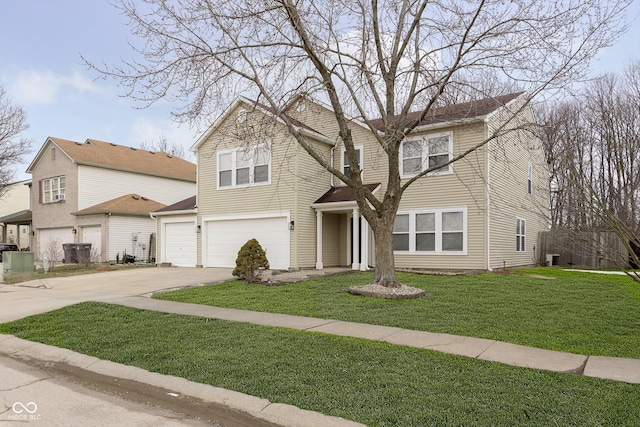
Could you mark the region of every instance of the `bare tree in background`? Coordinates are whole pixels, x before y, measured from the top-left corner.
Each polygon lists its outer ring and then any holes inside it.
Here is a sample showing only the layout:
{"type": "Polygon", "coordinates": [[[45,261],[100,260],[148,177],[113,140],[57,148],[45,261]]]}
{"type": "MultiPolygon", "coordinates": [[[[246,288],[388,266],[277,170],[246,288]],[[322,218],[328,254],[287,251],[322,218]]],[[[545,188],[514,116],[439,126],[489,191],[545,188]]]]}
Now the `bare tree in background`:
{"type": "Polygon", "coordinates": [[[174,143],[170,143],[167,138],[163,135],[156,141],[152,140],[149,144],[146,141],[141,144],[140,148],[150,151],[166,153],[178,158],[187,159],[187,153],[184,147],[178,144],[174,143]]]}
{"type": "Polygon", "coordinates": [[[393,249],[393,224],[402,195],[410,185],[438,169],[459,160],[494,139],[512,130],[510,120],[471,150],[454,157],[451,162],[431,167],[407,180],[400,179],[399,152],[402,143],[429,114],[432,109],[460,96],[470,100],[498,95],[484,92],[483,76],[491,76],[522,88],[528,93],[511,113],[515,116],[541,91],[563,88],[585,75],[590,59],[602,48],[609,45],[626,29],[625,12],[630,0],[545,1],[533,0],[440,1],[280,0],[258,2],[251,0],[117,0],[118,5],[140,42],[134,49],[138,58],[120,65],[91,65],[106,77],[116,78],[126,89],[125,95],[147,104],[163,99],[180,102],[174,113],[179,121],[206,122],[240,94],[264,103],[286,126],[289,133],[320,165],[354,190],[358,207],[372,229],[376,245],[376,284],[391,287],[397,286],[393,249]],[[313,145],[284,111],[286,104],[298,95],[317,97],[330,105],[351,168],[348,176],[314,149],[313,145]],[[369,126],[389,171],[384,194],[375,195],[361,182],[360,165],[350,130],[351,116],[369,126]],[[382,133],[373,127],[375,118],[382,122],[382,133]]]}
{"type": "MultiPolygon", "coordinates": [[[[630,64],[622,75],[603,75],[588,85],[580,96],[541,112],[542,135],[552,176],[552,201],[551,220],[553,229],[560,233],[568,231],[574,241],[581,236],[593,236],[593,232],[613,233],[619,240],[618,250],[607,255],[611,248],[600,248],[600,254],[611,264],[624,269],[640,266],[640,87],[640,60],[630,64]]],[[[601,245],[586,238],[581,244],[585,246],[601,245]]],[[[632,273],[634,279],[640,283],[640,278],[632,273]]]]}
{"type": "Polygon", "coordinates": [[[19,106],[13,103],[4,88],[0,85],[0,198],[4,195],[15,176],[15,167],[29,150],[30,146],[30,141],[21,138],[18,136],[28,128],[25,111],[19,106]]]}

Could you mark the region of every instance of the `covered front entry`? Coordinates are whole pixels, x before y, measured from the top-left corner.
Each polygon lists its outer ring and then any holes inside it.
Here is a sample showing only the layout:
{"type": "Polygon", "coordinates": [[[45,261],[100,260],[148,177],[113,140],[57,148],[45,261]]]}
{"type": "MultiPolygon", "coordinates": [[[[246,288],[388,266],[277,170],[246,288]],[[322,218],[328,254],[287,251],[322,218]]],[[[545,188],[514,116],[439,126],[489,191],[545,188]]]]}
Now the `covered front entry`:
{"type": "MultiPolygon", "coordinates": [[[[311,205],[316,211],[316,269],[323,269],[330,253],[340,252],[344,251],[347,265],[351,266],[353,270],[367,271],[373,264],[371,230],[366,220],[361,216],[352,190],[348,187],[334,187],[319,199],[311,205]],[[325,220],[325,217],[342,217],[339,221],[331,220],[325,220]],[[331,251],[327,251],[327,246],[331,247],[331,251]]],[[[376,191],[380,184],[366,184],[372,192],[376,191]]]]}
{"type": "Polygon", "coordinates": [[[203,217],[203,263],[205,267],[221,267],[230,268],[235,267],[235,261],[239,250],[244,243],[253,238],[257,239],[265,251],[271,269],[287,270],[290,266],[290,242],[289,215],[278,213],[273,214],[265,213],[264,214],[248,215],[241,217],[203,217]]]}

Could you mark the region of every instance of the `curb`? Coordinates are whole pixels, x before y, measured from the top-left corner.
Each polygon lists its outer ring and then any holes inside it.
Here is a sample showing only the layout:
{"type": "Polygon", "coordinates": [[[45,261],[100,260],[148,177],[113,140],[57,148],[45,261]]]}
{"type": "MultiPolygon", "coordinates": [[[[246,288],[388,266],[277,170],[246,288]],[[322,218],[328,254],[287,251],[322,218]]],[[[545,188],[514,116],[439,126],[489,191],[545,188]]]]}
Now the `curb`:
{"type": "Polygon", "coordinates": [[[285,427],[315,427],[321,425],[336,427],[364,427],[360,423],[299,408],[295,406],[281,403],[274,403],[269,400],[222,388],[190,381],[180,377],[155,373],[136,367],[103,360],[69,350],[22,339],[9,335],[0,334],[0,353],[23,361],[36,360],[47,364],[62,363],[96,374],[124,380],[135,381],[214,404],[222,405],[232,410],[250,415],[258,419],[285,427]]]}

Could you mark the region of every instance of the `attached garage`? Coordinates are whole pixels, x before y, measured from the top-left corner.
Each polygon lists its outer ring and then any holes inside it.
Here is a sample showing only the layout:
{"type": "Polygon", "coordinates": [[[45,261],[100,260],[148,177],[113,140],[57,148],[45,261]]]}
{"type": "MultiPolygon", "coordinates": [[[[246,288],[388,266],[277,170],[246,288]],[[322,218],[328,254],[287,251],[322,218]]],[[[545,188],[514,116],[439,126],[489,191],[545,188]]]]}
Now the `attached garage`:
{"type": "Polygon", "coordinates": [[[271,269],[290,269],[290,245],[289,216],[263,216],[245,218],[227,218],[211,219],[203,218],[204,231],[203,252],[203,259],[205,267],[218,267],[231,268],[235,267],[235,261],[238,252],[242,245],[252,238],[256,238],[266,252],[271,269]]]}
{"type": "Polygon", "coordinates": [[[196,224],[195,219],[190,221],[168,222],[163,222],[163,237],[162,262],[170,263],[174,266],[183,267],[195,267],[197,263],[197,245],[196,224]]]}

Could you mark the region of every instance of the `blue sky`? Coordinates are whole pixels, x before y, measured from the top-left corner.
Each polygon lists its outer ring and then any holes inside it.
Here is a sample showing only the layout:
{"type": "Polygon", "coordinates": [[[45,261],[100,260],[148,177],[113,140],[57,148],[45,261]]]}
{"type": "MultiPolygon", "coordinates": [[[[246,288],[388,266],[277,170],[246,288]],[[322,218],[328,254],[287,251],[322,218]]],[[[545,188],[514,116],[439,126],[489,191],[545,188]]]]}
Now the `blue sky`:
{"type": "MultiPolygon", "coordinates": [[[[113,64],[130,56],[130,49],[126,42],[130,32],[125,19],[107,0],[0,0],[0,14],[2,21],[0,28],[0,81],[14,101],[26,110],[30,127],[22,136],[33,140],[33,151],[18,171],[20,180],[31,177],[22,173],[48,135],[82,142],[88,138],[103,140],[123,145],[136,146],[158,140],[162,136],[187,148],[193,144],[203,129],[190,129],[188,125],[179,126],[172,122],[170,114],[171,106],[167,103],[159,103],[145,109],[137,109],[132,101],[118,96],[121,91],[113,82],[96,79],[96,73],[87,69],[80,57],[80,53],[92,61],[113,64]]],[[[605,72],[617,72],[632,59],[640,59],[640,0],[635,0],[630,10],[630,17],[636,17],[631,30],[614,45],[601,53],[592,67],[593,75],[605,72]]]]}

